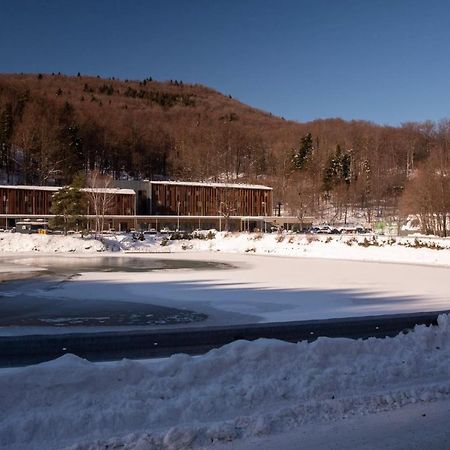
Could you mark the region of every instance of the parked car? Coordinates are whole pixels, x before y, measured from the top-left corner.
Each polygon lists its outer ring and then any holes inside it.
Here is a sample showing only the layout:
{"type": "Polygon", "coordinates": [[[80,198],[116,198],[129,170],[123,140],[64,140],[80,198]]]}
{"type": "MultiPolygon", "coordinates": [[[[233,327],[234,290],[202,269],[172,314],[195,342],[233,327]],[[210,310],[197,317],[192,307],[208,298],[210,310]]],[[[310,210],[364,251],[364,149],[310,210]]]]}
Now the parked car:
{"type": "Polygon", "coordinates": [[[331,234],[332,232],[332,228],[329,226],[322,226],[318,228],[317,234],[331,234]]]}

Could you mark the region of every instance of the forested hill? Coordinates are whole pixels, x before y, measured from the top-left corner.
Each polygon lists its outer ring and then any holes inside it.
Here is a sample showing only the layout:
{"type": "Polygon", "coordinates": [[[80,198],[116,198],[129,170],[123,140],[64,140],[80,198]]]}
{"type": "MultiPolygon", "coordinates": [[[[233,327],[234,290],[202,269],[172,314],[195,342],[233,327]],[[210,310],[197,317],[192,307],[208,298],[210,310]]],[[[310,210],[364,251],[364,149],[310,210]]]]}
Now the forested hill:
{"type": "Polygon", "coordinates": [[[0,108],[3,132],[0,139],[7,144],[26,151],[33,163],[33,170],[23,166],[27,182],[44,183],[49,177],[48,170],[61,170],[65,179],[78,170],[87,170],[94,167],[106,170],[117,176],[124,172],[132,177],[165,177],[191,179],[205,179],[229,172],[230,177],[237,172],[251,178],[267,172],[266,161],[273,142],[272,134],[282,127],[296,129],[297,125],[288,125],[281,119],[247,106],[227,96],[200,85],[186,85],[182,81],[158,82],[150,80],[137,81],[102,79],[97,77],[34,74],[30,75],[0,75],[0,108]]]}
{"type": "MultiPolygon", "coordinates": [[[[185,84],[181,81],[158,82],[151,79],[134,81],[54,74],[0,75],[0,171],[3,182],[41,184],[69,182],[75,173],[97,168],[115,177],[156,178],[196,180],[227,180],[266,183],[274,186],[276,200],[281,200],[296,214],[313,213],[331,201],[338,208],[350,204],[373,209],[396,201],[403,192],[408,181],[425,162],[439,159],[434,155],[444,155],[447,162],[450,137],[450,122],[406,124],[400,127],[382,126],[363,121],[323,120],[300,124],[245,105],[229,96],[200,85],[185,84]]],[[[299,105],[299,109],[307,109],[309,105],[299,105]]]]}

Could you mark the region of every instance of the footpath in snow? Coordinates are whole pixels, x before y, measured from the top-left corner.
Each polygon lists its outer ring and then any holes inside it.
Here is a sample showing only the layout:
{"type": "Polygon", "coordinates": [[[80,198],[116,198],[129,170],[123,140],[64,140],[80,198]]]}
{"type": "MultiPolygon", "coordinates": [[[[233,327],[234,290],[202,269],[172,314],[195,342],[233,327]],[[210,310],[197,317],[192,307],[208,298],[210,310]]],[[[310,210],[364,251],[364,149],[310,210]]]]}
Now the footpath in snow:
{"type": "MultiPolygon", "coordinates": [[[[252,342],[238,341],[197,358],[179,354],[160,361],[124,361],[113,363],[94,364],[71,355],[40,365],[0,371],[0,447],[6,449],[134,449],[144,450],[207,449],[223,444],[220,448],[245,448],[247,440],[275,435],[271,442],[276,442],[276,433],[294,432],[315,423],[314,432],[319,434],[335,423],[337,427],[357,418],[373,414],[395,411],[409,405],[430,405],[424,410],[431,412],[435,407],[447,412],[450,399],[450,316],[441,315],[437,327],[418,326],[414,332],[394,338],[359,340],[321,338],[312,343],[301,342],[297,344],[266,340],[252,342]]],[[[401,441],[412,443],[411,436],[405,435],[401,441]]],[[[418,414],[418,408],[411,408],[410,414],[418,414]]],[[[402,419],[408,421],[408,407],[402,419]]],[[[432,432],[432,428],[421,433],[432,432]]]]}

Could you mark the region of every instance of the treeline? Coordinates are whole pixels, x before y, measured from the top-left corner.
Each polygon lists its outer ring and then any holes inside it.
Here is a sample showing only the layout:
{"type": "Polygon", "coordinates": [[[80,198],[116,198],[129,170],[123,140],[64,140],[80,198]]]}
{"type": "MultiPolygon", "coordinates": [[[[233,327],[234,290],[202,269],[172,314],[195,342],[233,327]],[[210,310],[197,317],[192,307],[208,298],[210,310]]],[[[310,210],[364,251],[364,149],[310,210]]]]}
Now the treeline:
{"type": "Polygon", "coordinates": [[[204,86],[186,84],[181,81],[157,82],[150,77],[141,81],[124,81],[81,76],[69,77],[58,74],[0,75],[0,171],[5,182],[17,182],[31,184],[67,184],[76,173],[97,169],[116,178],[139,178],[229,181],[266,183],[275,187],[274,198],[284,204],[285,211],[298,216],[312,216],[329,220],[344,220],[353,209],[363,210],[368,221],[389,214],[396,217],[421,210],[424,221],[432,222],[427,227],[443,232],[449,191],[447,182],[450,134],[450,121],[405,124],[400,127],[381,126],[362,121],[320,120],[304,124],[295,123],[252,108],[204,86]],[[431,206],[437,200],[435,194],[425,200],[425,179],[439,184],[442,200],[439,206],[431,206]],[[435,219],[438,208],[441,219],[435,219]]]}

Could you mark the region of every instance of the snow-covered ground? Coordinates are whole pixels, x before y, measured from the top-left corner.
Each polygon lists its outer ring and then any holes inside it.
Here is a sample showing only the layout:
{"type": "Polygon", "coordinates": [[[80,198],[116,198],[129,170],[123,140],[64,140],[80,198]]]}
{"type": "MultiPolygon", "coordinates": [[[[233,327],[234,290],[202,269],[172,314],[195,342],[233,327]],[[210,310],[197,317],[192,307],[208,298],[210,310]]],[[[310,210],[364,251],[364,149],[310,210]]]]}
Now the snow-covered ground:
{"type": "Polygon", "coordinates": [[[105,246],[98,240],[91,238],[82,238],[79,236],[46,235],[13,233],[0,233],[0,252],[10,253],[31,252],[45,252],[50,253],[65,252],[87,252],[92,253],[105,251],[105,246]]]}
{"type": "MultiPolygon", "coordinates": [[[[109,272],[93,271],[85,272],[49,289],[38,280],[31,283],[30,288],[34,297],[45,299],[63,299],[84,301],[94,298],[98,302],[104,301],[106,305],[112,301],[143,303],[193,311],[208,315],[207,319],[191,326],[223,325],[262,322],[303,320],[429,311],[445,311],[450,309],[449,267],[303,258],[291,258],[250,254],[234,254],[219,252],[185,252],[162,255],[156,254],[124,255],[118,252],[116,257],[177,260],[188,261],[199,259],[232,265],[229,269],[177,270],[160,270],[145,272],[109,272]]],[[[0,334],[24,334],[82,331],[81,327],[56,329],[48,327],[28,328],[4,327],[0,329],[0,334]]],[[[24,294],[24,287],[20,284],[0,286],[0,296],[6,290],[9,300],[24,294]]],[[[39,259],[23,255],[14,257],[17,266],[23,263],[24,271],[29,267],[39,268],[39,259]]],[[[0,260],[0,268],[12,264],[10,258],[0,260]]],[[[108,331],[112,328],[103,327],[96,329],[90,327],[90,331],[108,331]]]]}
{"type": "Polygon", "coordinates": [[[256,254],[310,258],[320,258],[388,262],[399,262],[450,266],[450,239],[432,238],[423,236],[407,237],[394,237],[374,235],[314,235],[243,233],[219,233],[212,231],[213,239],[175,240],[165,241],[163,247],[161,238],[147,238],[144,242],[134,240],[128,235],[119,235],[113,238],[105,238],[105,245],[111,248],[117,247],[126,251],[159,252],[163,251],[178,252],[197,252],[201,251],[256,254]]]}
{"type": "MultiPolygon", "coordinates": [[[[420,425],[417,415],[429,414],[427,427],[415,431],[423,439],[434,434],[438,443],[448,444],[448,426],[441,428],[450,411],[450,318],[444,315],[439,318],[439,327],[418,326],[414,332],[394,338],[359,340],[321,338],[310,344],[303,342],[296,344],[267,340],[252,342],[238,341],[199,357],[180,355],[156,362],[124,361],[106,364],[93,364],[70,355],[46,364],[0,371],[0,445],[6,449],[140,449],[189,449],[212,448],[221,443],[221,449],[250,449],[259,447],[255,438],[265,438],[266,448],[286,448],[279,444],[284,442],[292,448],[351,448],[347,446],[336,447],[336,442],[351,443],[351,436],[347,434],[355,424],[361,423],[373,433],[372,423],[376,425],[380,415],[390,411],[404,425],[410,421],[420,425]],[[320,445],[311,446],[293,445],[292,439],[301,437],[305,429],[313,433],[320,445]],[[328,440],[316,438],[327,430],[328,440]],[[438,413],[447,415],[444,421],[438,413]]],[[[415,448],[413,435],[395,436],[398,443],[410,443],[400,448],[415,448]]],[[[380,448],[366,441],[365,449],[380,448]]]]}
{"type": "Polygon", "coordinates": [[[133,239],[130,234],[104,235],[101,241],[89,237],[50,235],[25,235],[17,233],[4,233],[0,235],[0,253],[19,253],[23,252],[44,253],[92,253],[110,251],[165,253],[219,252],[256,254],[310,258],[320,258],[388,262],[399,262],[450,266],[450,238],[432,238],[424,236],[404,237],[394,237],[374,235],[314,235],[243,233],[210,232],[214,239],[168,240],[162,237],[147,236],[143,242],[133,239]]]}
{"type": "MultiPolygon", "coordinates": [[[[22,368],[0,370],[0,447],[6,449],[132,449],[139,450],[188,449],[253,450],[282,449],[408,449],[413,448],[448,449],[450,409],[450,316],[441,315],[438,327],[417,327],[414,332],[394,338],[357,340],[319,338],[316,342],[294,344],[271,340],[239,341],[195,358],[181,354],[159,361],[128,361],[94,364],[69,355],[51,362],[22,368]]],[[[44,297],[114,299],[182,307],[209,314],[207,324],[242,323],[249,321],[294,320],[450,309],[450,244],[448,240],[404,239],[375,238],[342,236],[238,235],[222,234],[211,240],[171,241],[161,247],[161,240],[133,241],[128,235],[105,239],[103,243],[58,236],[22,236],[4,235],[1,244],[0,272],[8,270],[14,257],[16,272],[39,268],[38,258],[24,265],[23,260],[47,252],[95,253],[109,249],[141,252],[137,257],[217,261],[234,265],[235,269],[156,271],[140,273],[86,272],[50,290],[35,293],[44,297]],[[164,250],[171,254],[150,254],[164,250]]],[[[9,288],[8,297],[21,294],[9,288]]]]}

